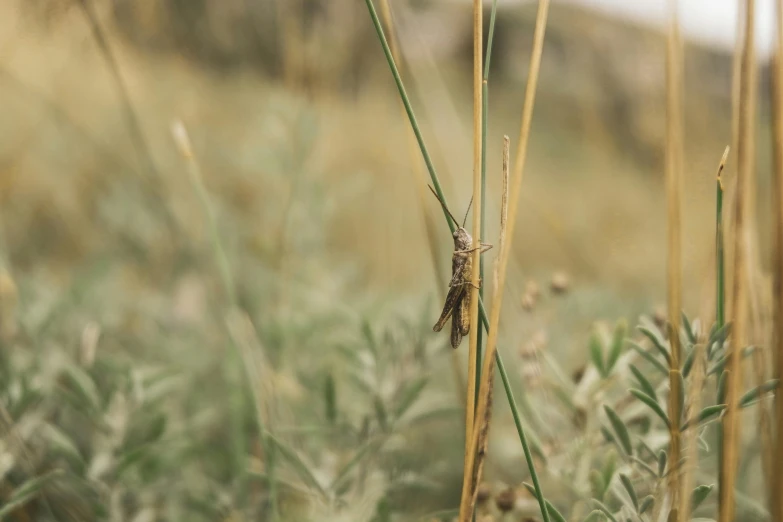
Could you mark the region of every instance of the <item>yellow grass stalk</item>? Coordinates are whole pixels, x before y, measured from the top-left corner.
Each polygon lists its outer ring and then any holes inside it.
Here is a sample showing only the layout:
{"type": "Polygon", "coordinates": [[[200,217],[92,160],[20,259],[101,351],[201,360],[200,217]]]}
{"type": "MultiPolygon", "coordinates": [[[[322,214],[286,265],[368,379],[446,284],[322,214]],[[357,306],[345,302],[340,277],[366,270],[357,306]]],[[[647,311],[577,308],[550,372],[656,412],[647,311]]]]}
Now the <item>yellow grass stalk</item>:
{"type": "Polygon", "coordinates": [[[723,435],[721,461],[719,508],[719,522],[730,522],[734,520],[735,506],[735,487],[740,443],[739,406],[738,401],[742,385],[741,350],[747,335],[747,317],[748,295],[746,271],[749,235],[748,225],[749,221],[748,191],[752,190],[753,144],[754,107],[753,100],[754,54],[754,22],[755,0],[746,0],[745,27],[740,85],[737,158],[738,166],[735,200],[734,253],[734,274],[732,303],[733,327],[731,339],[730,356],[727,366],[727,408],[723,423],[723,435]]]}
{"type": "MultiPolygon", "coordinates": [[[[450,279],[439,260],[443,258],[441,244],[438,240],[437,230],[435,221],[431,213],[427,211],[429,198],[425,188],[429,181],[422,165],[415,134],[410,126],[406,125],[406,133],[412,168],[414,172],[416,190],[419,198],[427,238],[430,249],[431,259],[440,294],[445,298],[446,292],[446,282],[450,279]]],[[[388,42],[394,61],[401,66],[402,62],[393,21],[389,0],[380,0],[380,11],[388,36],[388,42]]],[[[461,403],[467,392],[465,383],[465,379],[461,365],[458,351],[452,351],[451,357],[453,370],[457,386],[458,399],[461,403]]],[[[407,114],[404,105],[400,99],[400,107],[404,121],[407,121],[407,114]]]]}
{"type": "MultiPolygon", "coordinates": [[[[481,203],[482,199],[481,194],[482,113],[483,51],[483,6],[481,0],[473,0],[473,7],[473,171],[473,221],[472,232],[474,252],[471,254],[473,258],[470,292],[470,326],[466,400],[465,443],[465,470],[473,466],[475,451],[470,451],[473,428],[475,420],[476,377],[477,367],[478,333],[480,326],[478,320],[478,286],[480,282],[480,261],[481,203]]],[[[466,473],[462,481],[466,481],[471,475],[466,473]]]]}
{"type": "Polygon", "coordinates": [[[680,470],[676,468],[680,460],[681,449],[680,432],[680,398],[684,392],[681,388],[681,377],[680,370],[681,350],[679,333],[680,325],[682,264],[681,255],[681,205],[682,183],[682,58],[677,9],[677,0],[670,0],[670,25],[667,42],[667,135],[666,158],[667,230],[668,255],[667,278],[668,311],[670,327],[669,338],[671,350],[669,409],[670,427],[670,443],[669,460],[672,464],[672,471],[669,475],[669,492],[672,510],[669,520],[676,522],[680,520],[678,513],[680,484],[680,470]]]}
{"type": "MultiPolygon", "coordinates": [[[[514,169],[514,178],[509,199],[508,219],[504,234],[506,239],[498,256],[499,261],[497,290],[493,296],[486,352],[483,361],[481,389],[488,389],[497,348],[499,322],[508,264],[512,245],[525,164],[541,60],[550,0],[539,0],[534,37],[522,115],[522,121],[514,169]]],[[[528,462],[543,517],[548,522],[548,513],[538,479],[531,462],[528,462]]],[[[482,393],[480,397],[477,416],[483,419],[487,408],[487,393],[482,393]]],[[[467,454],[475,455],[478,445],[478,437],[470,436],[471,448],[467,454]]],[[[466,512],[461,503],[460,520],[465,521],[466,512]]],[[[466,470],[465,477],[473,477],[473,472],[466,470]]]]}
{"type": "Polygon", "coordinates": [[[682,433],[684,453],[686,459],[683,466],[679,496],[679,514],[680,520],[689,521],[691,513],[691,493],[693,489],[695,472],[698,465],[698,415],[701,410],[703,388],[706,375],[706,361],[705,346],[701,342],[693,347],[696,352],[693,366],[691,370],[687,393],[688,401],[686,408],[689,419],[689,427],[682,433]]]}
{"type": "MultiPolygon", "coordinates": [[[[492,411],[494,376],[492,365],[495,353],[495,349],[487,352],[481,380],[477,417],[478,421],[474,427],[471,440],[472,444],[471,450],[476,451],[475,466],[463,478],[463,487],[460,508],[460,522],[466,522],[471,519],[476,503],[478,489],[482,476],[487,454],[492,411]]],[[[508,191],[510,155],[509,149],[510,143],[508,136],[504,136],[503,149],[503,170],[500,229],[500,235],[498,249],[499,254],[494,265],[493,276],[493,295],[492,310],[500,306],[499,297],[499,261],[504,254],[506,246],[506,233],[508,218],[508,191]]]]}
{"type": "MultiPolygon", "coordinates": [[[[773,234],[774,255],[773,266],[773,333],[772,338],[775,350],[774,377],[779,379],[783,378],[783,90],[783,0],[776,0],[776,38],[771,79],[771,97],[773,114],[772,118],[774,179],[773,204],[774,211],[773,234]]],[[[776,436],[773,462],[778,463],[773,469],[770,498],[772,521],[783,521],[783,466],[778,465],[783,461],[783,401],[778,390],[776,397],[776,436]]]]}

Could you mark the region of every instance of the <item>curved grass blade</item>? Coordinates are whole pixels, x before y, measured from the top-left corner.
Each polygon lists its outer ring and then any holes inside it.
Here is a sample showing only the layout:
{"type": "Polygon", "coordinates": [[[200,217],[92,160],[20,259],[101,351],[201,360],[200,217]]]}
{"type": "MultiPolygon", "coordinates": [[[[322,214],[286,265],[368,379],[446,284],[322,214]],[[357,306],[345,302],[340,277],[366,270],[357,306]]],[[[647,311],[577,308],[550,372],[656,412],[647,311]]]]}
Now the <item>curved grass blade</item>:
{"type": "Polygon", "coordinates": [[[633,450],[629,433],[626,426],[614,410],[609,405],[604,405],[604,410],[612,425],[614,430],[618,437],[621,447],[626,455],[631,456],[633,455],[633,450]]]}
{"type": "Polygon", "coordinates": [[[628,341],[633,349],[642,357],[649,362],[664,375],[668,377],[668,368],[650,353],[645,349],[636,343],[632,341],[628,341]]]}
{"type": "Polygon", "coordinates": [[[635,365],[631,364],[630,363],[629,367],[631,371],[639,383],[642,390],[653,399],[657,400],[657,395],[655,389],[650,382],[635,365]]]}
{"type": "Polygon", "coordinates": [[[633,395],[638,399],[647,405],[655,413],[663,420],[667,427],[670,427],[670,421],[658,402],[653,398],[646,394],[642,391],[637,389],[631,389],[630,392],[633,395]]]}

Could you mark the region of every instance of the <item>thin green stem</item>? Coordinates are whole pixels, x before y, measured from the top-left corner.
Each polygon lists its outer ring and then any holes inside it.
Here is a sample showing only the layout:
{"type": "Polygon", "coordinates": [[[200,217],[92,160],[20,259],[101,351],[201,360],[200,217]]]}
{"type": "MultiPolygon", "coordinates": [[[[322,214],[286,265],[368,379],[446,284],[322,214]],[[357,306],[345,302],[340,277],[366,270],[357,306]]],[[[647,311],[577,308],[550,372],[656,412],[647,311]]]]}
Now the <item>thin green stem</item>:
{"type": "Polygon", "coordinates": [[[717,327],[720,328],[725,324],[725,277],[724,254],[724,237],[722,213],[723,201],[723,189],[721,177],[719,177],[716,184],[716,190],[717,194],[716,201],[716,261],[717,278],[716,285],[716,317],[717,327]]]}
{"type": "MultiPolygon", "coordinates": [[[[725,324],[725,265],[724,242],[723,213],[723,196],[724,190],[721,175],[721,169],[719,169],[718,176],[716,183],[716,324],[718,329],[722,328],[725,324]]],[[[722,464],[723,454],[723,423],[717,423],[716,431],[717,445],[717,450],[716,454],[718,462],[719,483],[719,488],[723,483],[722,472],[723,468],[722,464]]],[[[720,393],[717,389],[722,370],[716,375],[716,392],[720,393]]]]}
{"type": "Polygon", "coordinates": [[[452,221],[446,209],[448,205],[433,163],[425,144],[417,121],[399,72],[372,0],[365,0],[385,55],[401,97],[404,106],[422,154],[435,190],[438,196],[443,203],[443,212],[452,234],[458,225],[452,221]]]}
{"type": "MultiPolygon", "coordinates": [[[[488,115],[488,85],[489,71],[496,18],[497,0],[493,0],[489,29],[489,34],[486,52],[482,88],[482,109],[481,155],[481,241],[485,240],[486,236],[485,226],[486,220],[486,206],[485,202],[486,190],[486,162],[488,115]]],[[[475,405],[478,406],[479,391],[480,385],[483,354],[483,331],[479,329],[477,337],[476,383],[475,390],[475,405]]],[[[484,282],[484,258],[483,255],[480,259],[480,278],[484,282]]],[[[480,299],[484,299],[484,285],[479,290],[480,299]]]]}
{"type": "MultiPolygon", "coordinates": [[[[534,464],[524,428],[522,424],[519,409],[516,403],[506,369],[499,351],[495,351],[496,364],[500,374],[518,434],[533,483],[537,498],[544,522],[550,522],[549,512],[546,507],[544,496],[534,464]]],[[[486,330],[489,327],[483,307],[483,302],[479,301],[482,322],[486,330]]]]}
{"type": "MultiPolygon", "coordinates": [[[[436,192],[446,208],[448,206],[433,164],[423,139],[412,107],[409,100],[400,75],[396,65],[372,0],[365,0],[367,6],[385,55],[412,126],[436,192]]],[[[520,440],[531,475],[544,522],[550,522],[550,518],[534,465],[521,418],[500,353],[496,352],[496,363],[500,372],[506,396],[514,418],[520,440]]],[[[479,295],[479,317],[485,330],[488,331],[489,325],[483,301],[479,295]]],[[[450,228],[453,233],[456,224],[452,222],[444,207],[444,215],[450,228]]]]}

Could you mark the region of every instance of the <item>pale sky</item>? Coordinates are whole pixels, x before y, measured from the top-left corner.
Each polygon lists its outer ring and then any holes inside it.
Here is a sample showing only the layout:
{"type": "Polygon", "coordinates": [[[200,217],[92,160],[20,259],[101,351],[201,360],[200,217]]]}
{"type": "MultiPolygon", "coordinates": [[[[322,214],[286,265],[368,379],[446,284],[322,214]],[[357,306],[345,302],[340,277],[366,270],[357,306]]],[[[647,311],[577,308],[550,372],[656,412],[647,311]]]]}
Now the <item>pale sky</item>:
{"type": "MultiPolygon", "coordinates": [[[[735,0],[679,0],[680,20],[686,37],[707,43],[730,48],[734,42],[736,30],[738,7],[742,2],[735,0]]],[[[585,5],[640,21],[660,26],[667,21],[669,0],[562,0],[569,2],[585,5]]],[[[756,0],[756,31],[759,53],[765,55],[769,53],[773,39],[774,0],[756,0]]]]}

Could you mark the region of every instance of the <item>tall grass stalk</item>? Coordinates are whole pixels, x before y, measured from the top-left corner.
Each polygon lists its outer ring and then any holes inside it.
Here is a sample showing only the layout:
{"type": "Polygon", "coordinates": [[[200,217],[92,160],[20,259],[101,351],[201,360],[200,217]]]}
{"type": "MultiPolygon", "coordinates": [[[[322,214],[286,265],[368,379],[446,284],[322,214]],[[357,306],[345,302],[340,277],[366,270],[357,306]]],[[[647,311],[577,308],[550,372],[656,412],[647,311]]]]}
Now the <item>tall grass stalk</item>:
{"type": "MultiPolygon", "coordinates": [[[[481,143],[482,141],[481,167],[481,238],[486,238],[486,158],[488,118],[488,98],[489,94],[488,83],[496,17],[498,0],[493,0],[488,31],[488,37],[484,63],[484,69],[482,85],[482,101],[483,105],[482,114],[481,143]]],[[[477,356],[476,391],[476,405],[478,402],[478,389],[481,378],[483,339],[483,330],[478,329],[477,356]]],[[[484,281],[484,256],[480,260],[480,279],[484,281]]],[[[484,285],[480,286],[479,293],[482,301],[484,297],[484,285]]]]}
{"type": "MultiPolygon", "coordinates": [[[[783,0],[776,0],[776,33],[771,80],[771,88],[773,147],[774,186],[773,195],[774,220],[772,227],[774,235],[773,240],[774,255],[773,264],[773,331],[772,340],[774,348],[774,378],[783,379],[783,0]]],[[[773,462],[778,464],[773,469],[770,496],[770,512],[774,521],[783,520],[783,468],[779,465],[783,460],[783,399],[777,391],[775,400],[776,416],[776,434],[773,462]]]]}
{"type": "Polygon", "coordinates": [[[717,171],[716,184],[716,285],[716,318],[717,328],[722,328],[725,323],[725,264],[724,241],[723,210],[723,205],[724,187],[722,175],[728,156],[731,146],[727,146],[722,157],[717,171]]]}
{"type": "Polygon", "coordinates": [[[475,455],[468,452],[471,445],[471,437],[475,420],[475,405],[477,372],[478,318],[478,306],[480,278],[481,239],[482,193],[481,167],[482,145],[482,78],[483,46],[483,9],[482,0],[473,0],[473,197],[474,203],[472,232],[474,243],[474,251],[470,254],[473,258],[471,279],[472,283],[468,289],[470,293],[470,319],[472,327],[469,333],[469,347],[467,383],[465,441],[465,468],[475,455]]]}
{"type": "MultiPolygon", "coordinates": [[[[479,389],[479,401],[477,407],[477,417],[478,421],[474,427],[470,442],[470,453],[476,455],[475,467],[466,468],[463,477],[463,486],[460,507],[460,522],[466,522],[472,517],[475,506],[478,485],[481,481],[490,426],[491,416],[492,391],[494,380],[494,374],[491,361],[496,353],[496,336],[492,336],[495,330],[490,330],[488,342],[488,349],[484,363],[485,367],[481,373],[482,377],[479,389]]],[[[498,253],[493,273],[493,300],[492,307],[493,311],[501,306],[501,299],[499,270],[500,262],[506,252],[506,245],[508,214],[509,149],[509,138],[504,135],[503,154],[501,214],[498,253]]]]}
{"type": "Polygon", "coordinates": [[[669,320],[669,337],[671,352],[669,375],[670,389],[668,404],[670,422],[670,441],[669,460],[672,464],[672,471],[669,475],[669,493],[672,509],[669,521],[679,522],[680,518],[679,513],[680,471],[677,467],[681,456],[680,424],[681,412],[680,398],[684,392],[681,388],[682,379],[680,370],[681,350],[679,333],[680,324],[682,269],[681,244],[682,144],[682,63],[677,0],[670,0],[670,26],[667,41],[667,114],[666,178],[668,255],[667,270],[667,301],[669,320]]]}
{"type": "MultiPolygon", "coordinates": [[[[534,37],[522,115],[522,120],[516,160],[513,184],[510,193],[508,219],[505,229],[502,250],[499,254],[498,282],[497,291],[493,298],[493,303],[488,331],[487,352],[484,363],[482,387],[489,386],[489,373],[491,369],[491,360],[497,353],[497,344],[500,315],[509,259],[512,248],[517,213],[529,138],[542,53],[549,6],[549,0],[540,0],[538,8],[534,37]]],[[[541,512],[545,522],[549,522],[549,513],[523,429],[518,424],[518,429],[541,512]]],[[[486,407],[486,400],[479,402],[479,419],[482,415],[481,409],[486,407]]],[[[472,437],[475,451],[478,442],[477,437],[472,437]]],[[[499,365],[502,377],[506,369],[499,365]]],[[[482,393],[482,398],[487,396],[482,393]]]]}
{"type": "Polygon", "coordinates": [[[721,460],[719,508],[719,522],[729,522],[734,520],[735,506],[734,490],[736,483],[739,447],[741,438],[738,401],[742,385],[741,350],[747,334],[747,309],[748,295],[746,271],[749,235],[748,227],[749,213],[747,192],[752,190],[753,142],[754,108],[752,91],[754,83],[754,26],[755,0],[747,0],[746,7],[742,57],[737,131],[738,135],[737,157],[738,163],[734,224],[734,269],[732,305],[733,326],[731,338],[731,350],[727,368],[726,414],[723,420],[723,434],[721,460]]]}
{"type": "MultiPolygon", "coordinates": [[[[540,63],[549,4],[549,0],[540,0],[534,36],[534,43],[531,60],[522,118],[523,122],[515,171],[519,172],[515,181],[515,190],[518,195],[526,151],[530,125],[540,63]]],[[[421,150],[436,192],[443,202],[447,206],[437,174],[423,139],[413,110],[387,42],[372,0],[365,0],[369,12],[407,113],[421,150]]],[[[495,359],[504,387],[505,392],[529,468],[545,522],[549,522],[549,517],[540,485],[517,405],[513,395],[507,371],[499,352],[496,352],[495,359]]],[[[479,295],[479,317],[485,330],[489,331],[488,317],[483,303],[479,295]]],[[[510,211],[508,237],[512,236],[515,213],[510,211]]],[[[443,214],[452,232],[455,226],[444,207],[443,214]]],[[[511,205],[512,209],[516,210],[516,205],[511,205]]]]}
{"type": "MultiPolygon", "coordinates": [[[[207,218],[212,249],[225,295],[227,313],[226,320],[230,321],[232,314],[238,310],[238,304],[233,276],[225,249],[221,240],[216,217],[208,193],[204,184],[199,165],[195,158],[187,131],[181,121],[175,121],[172,126],[172,134],[180,154],[185,160],[191,183],[207,218]]],[[[244,485],[247,474],[247,452],[248,442],[245,436],[244,421],[245,399],[241,389],[230,396],[230,414],[232,426],[232,440],[234,464],[241,479],[240,495],[244,497],[245,491],[244,485]]],[[[231,336],[232,357],[227,360],[224,369],[228,383],[236,379],[243,383],[245,370],[250,371],[241,351],[233,336],[231,336]]],[[[259,433],[269,468],[267,472],[272,512],[275,517],[277,513],[273,450],[266,442],[263,418],[258,414],[257,419],[259,433]]],[[[227,325],[231,334],[230,324],[227,325]]],[[[249,384],[252,386],[252,378],[249,384]]]]}

